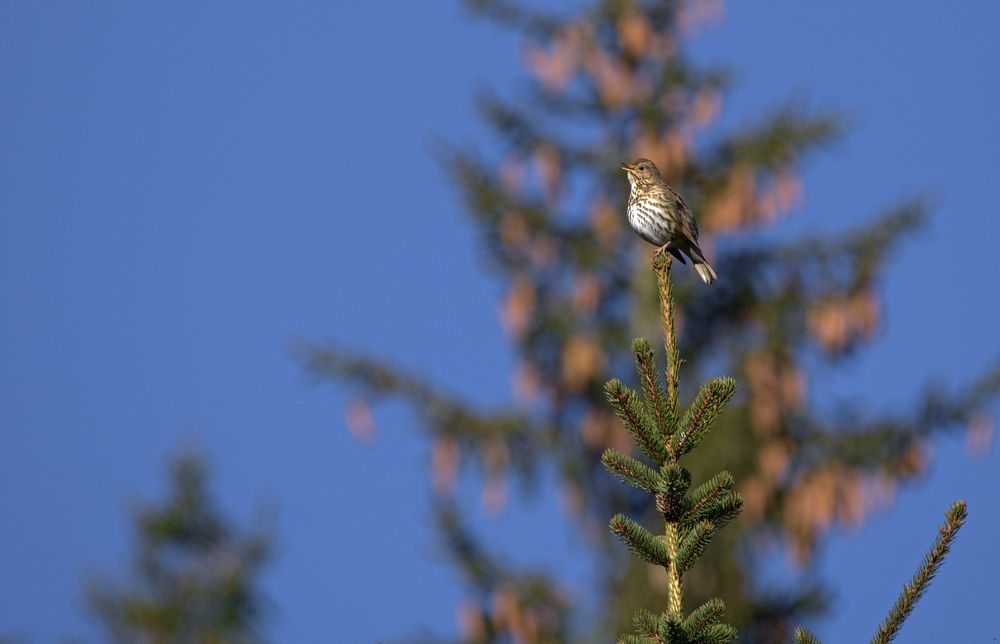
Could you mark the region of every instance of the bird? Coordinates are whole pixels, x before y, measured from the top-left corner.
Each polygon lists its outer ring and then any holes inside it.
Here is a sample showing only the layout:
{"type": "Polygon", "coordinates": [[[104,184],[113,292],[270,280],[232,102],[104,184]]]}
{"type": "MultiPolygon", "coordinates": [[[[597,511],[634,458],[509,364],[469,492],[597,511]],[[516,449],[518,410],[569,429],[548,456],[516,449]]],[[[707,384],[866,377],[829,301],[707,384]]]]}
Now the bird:
{"type": "Polygon", "coordinates": [[[684,254],[690,258],[694,269],[706,284],[711,284],[717,279],[717,275],[706,259],[698,244],[698,227],[692,212],[679,193],[666,183],[653,161],[643,158],[639,158],[630,163],[624,163],[619,167],[626,172],[630,187],[630,193],[627,209],[628,220],[633,230],[642,238],[657,247],[656,254],[669,252],[682,263],[686,264],[684,254]]]}

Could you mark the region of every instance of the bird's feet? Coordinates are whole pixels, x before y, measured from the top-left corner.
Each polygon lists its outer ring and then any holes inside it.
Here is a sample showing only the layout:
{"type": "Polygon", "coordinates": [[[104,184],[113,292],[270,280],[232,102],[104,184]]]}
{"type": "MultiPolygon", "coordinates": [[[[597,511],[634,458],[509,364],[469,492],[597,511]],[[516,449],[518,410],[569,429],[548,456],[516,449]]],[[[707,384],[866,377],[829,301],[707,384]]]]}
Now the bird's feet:
{"type": "Polygon", "coordinates": [[[662,255],[663,254],[667,251],[669,244],[669,243],[664,245],[657,248],[654,253],[654,256],[662,255]]]}

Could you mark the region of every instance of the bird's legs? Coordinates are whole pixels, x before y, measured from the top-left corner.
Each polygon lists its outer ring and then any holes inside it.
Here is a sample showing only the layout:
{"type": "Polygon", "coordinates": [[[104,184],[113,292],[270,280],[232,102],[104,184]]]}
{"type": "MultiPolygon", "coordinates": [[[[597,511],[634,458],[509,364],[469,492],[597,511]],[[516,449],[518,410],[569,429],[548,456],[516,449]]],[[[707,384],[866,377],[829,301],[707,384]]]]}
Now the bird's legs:
{"type": "Polygon", "coordinates": [[[666,252],[667,252],[669,244],[669,241],[668,243],[663,245],[659,247],[655,250],[654,255],[661,255],[666,252]]]}

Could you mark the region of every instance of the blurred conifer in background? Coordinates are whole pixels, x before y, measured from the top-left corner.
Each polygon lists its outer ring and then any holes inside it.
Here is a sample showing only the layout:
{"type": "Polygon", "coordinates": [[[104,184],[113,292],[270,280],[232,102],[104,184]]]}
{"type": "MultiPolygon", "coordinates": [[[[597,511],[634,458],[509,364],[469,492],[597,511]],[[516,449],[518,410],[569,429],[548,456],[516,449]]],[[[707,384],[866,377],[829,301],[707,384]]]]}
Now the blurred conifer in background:
{"type": "Polygon", "coordinates": [[[261,531],[242,531],[220,512],[210,496],[205,465],[197,455],[183,452],[172,461],[170,469],[170,489],[163,503],[147,503],[135,513],[135,545],[131,577],[124,584],[105,579],[92,581],[88,590],[90,604],[110,642],[159,644],[187,642],[212,643],[236,642],[249,644],[263,640],[260,630],[265,604],[259,589],[261,569],[270,556],[269,538],[261,531]]]}
{"type": "MultiPolygon", "coordinates": [[[[466,641],[562,641],[570,623],[599,642],[629,630],[637,609],[655,610],[665,580],[611,539],[594,545],[604,606],[598,615],[574,615],[557,577],[505,565],[502,554],[487,551],[450,495],[462,467],[481,472],[484,503],[499,504],[509,482],[530,481],[543,469],[558,472],[567,511],[563,519],[589,534],[601,534],[606,517],[621,512],[643,523],[654,519],[642,492],[625,490],[604,474],[600,457],[609,447],[628,455],[632,445],[627,432],[604,401],[604,382],[628,371],[630,337],[653,335],[657,326],[656,287],[647,267],[649,248],[629,232],[623,211],[628,189],[618,163],[639,156],[651,158],[692,207],[702,230],[702,245],[721,279],[710,287],[680,277],[675,289],[683,382],[700,382],[708,371],[730,373],[742,385],[705,444],[686,464],[698,481],[723,468],[734,475],[744,502],[742,515],[710,545],[701,563],[685,576],[685,596],[696,606],[714,596],[726,597],[726,618],[751,642],[788,641],[799,620],[827,609],[829,590],[821,581],[765,586],[757,572],[762,555],[787,550],[808,570],[824,535],[839,524],[858,524],[898,486],[928,468],[926,443],[935,433],[963,430],[1000,390],[1000,369],[968,382],[914,392],[909,409],[877,412],[878,392],[841,403],[833,412],[816,405],[809,386],[812,369],[836,370],[864,351],[881,329],[880,285],[894,250],[925,221],[926,208],[918,198],[888,204],[860,227],[817,236],[794,236],[782,230],[783,217],[803,207],[802,163],[845,133],[839,114],[787,101],[733,130],[714,125],[729,84],[729,69],[699,65],[685,54],[684,41],[723,11],[718,0],[602,0],[570,12],[553,12],[503,0],[469,0],[471,13],[519,33],[526,80],[510,97],[488,91],[476,99],[483,118],[497,137],[482,153],[445,145],[440,156],[460,192],[489,268],[506,289],[501,316],[517,356],[515,405],[485,410],[386,359],[323,343],[303,346],[302,365],[312,375],[355,389],[363,401],[350,412],[354,419],[368,419],[369,405],[386,398],[412,402],[428,439],[437,526],[471,592],[459,614],[466,641]]],[[[841,218],[850,201],[817,217],[841,218]]]]}

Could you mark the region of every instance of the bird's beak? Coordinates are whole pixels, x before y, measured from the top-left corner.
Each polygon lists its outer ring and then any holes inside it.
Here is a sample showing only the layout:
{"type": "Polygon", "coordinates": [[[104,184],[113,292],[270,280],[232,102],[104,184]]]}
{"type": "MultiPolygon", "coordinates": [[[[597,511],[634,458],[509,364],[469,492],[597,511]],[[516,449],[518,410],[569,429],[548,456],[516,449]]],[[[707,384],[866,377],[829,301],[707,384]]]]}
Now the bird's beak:
{"type": "Polygon", "coordinates": [[[631,164],[627,163],[622,163],[620,166],[621,169],[627,173],[632,174],[635,170],[635,169],[631,164]]]}

